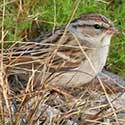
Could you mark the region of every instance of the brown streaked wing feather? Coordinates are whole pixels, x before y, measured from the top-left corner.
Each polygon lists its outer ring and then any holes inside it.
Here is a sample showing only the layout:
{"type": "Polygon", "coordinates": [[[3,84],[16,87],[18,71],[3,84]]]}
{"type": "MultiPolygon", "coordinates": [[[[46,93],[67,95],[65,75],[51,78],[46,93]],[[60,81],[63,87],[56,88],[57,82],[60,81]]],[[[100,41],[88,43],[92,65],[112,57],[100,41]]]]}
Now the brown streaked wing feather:
{"type": "Polygon", "coordinates": [[[31,68],[32,64],[36,65],[36,67],[39,65],[43,65],[45,64],[50,70],[59,71],[67,69],[67,70],[70,69],[76,68],[80,65],[81,61],[85,58],[80,49],[77,43],[77,41],[75,41],[73,36],[68,30],[62,41],[60,45],[57,50],[58,43],[63,34],[64,30],[65,29],[57,29],[53,35],[50,33],[47,34],[43,37],[41,37],[41,41],[40,42],[40,37],[38,42],[37,43],[35,39],[34,41],[36,42],[17,43],[17,44],[14,48],[13,46],[13,50],[8,50],[8,52],[6,52],[4,59],[4,63],[7,65],[11,64],[16,66],[19,67],[21,67],[20,66],[25,68],[26,67],[31,68]]]}

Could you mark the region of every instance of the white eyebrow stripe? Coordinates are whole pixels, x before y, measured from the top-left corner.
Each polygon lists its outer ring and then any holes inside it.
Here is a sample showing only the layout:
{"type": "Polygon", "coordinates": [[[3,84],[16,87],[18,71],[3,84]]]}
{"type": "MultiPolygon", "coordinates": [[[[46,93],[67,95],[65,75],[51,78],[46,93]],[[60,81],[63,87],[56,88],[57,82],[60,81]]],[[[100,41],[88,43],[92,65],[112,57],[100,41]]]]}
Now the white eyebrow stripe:
{"type": "MultiPolygon", "coordinates": [[[[97,22],[93,20],[89,20],[85,21],[83,20],[79,20],[74,23],[70,23],[73,25],[90,25],[97,24],[97,22]]],[[[102,24],[100,23],[98,22],[98,24],[102,24]]]]}

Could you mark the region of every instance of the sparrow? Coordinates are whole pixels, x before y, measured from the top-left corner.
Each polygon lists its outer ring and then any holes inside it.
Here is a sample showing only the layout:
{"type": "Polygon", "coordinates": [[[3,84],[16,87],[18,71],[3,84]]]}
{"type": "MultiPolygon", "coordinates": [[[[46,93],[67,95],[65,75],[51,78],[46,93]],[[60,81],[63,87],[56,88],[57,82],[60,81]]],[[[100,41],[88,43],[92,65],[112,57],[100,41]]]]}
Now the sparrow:
{"type": "Polygon", "coordinates": [[[39,79],[43,85],[49,78],[49,84],[53,84],[68,87],[77,87],[87,83],[94,79],[103,68],[105,66],[107,57],[108,56],[109,48],[112,36],[118,32],[111,20],[100,14],[91,13],[91,14],[82,15],[82,16],[76,19],[65,25],[58,27],[54,30],[44,33],[46,34],[41,34],[36,38],[28,42],[17,42],[11,47],[5,50],[3,54],[3,59],[4,65],[10,75],[15,74],[27,80],[34,74],[35,79],[39,79]]]}

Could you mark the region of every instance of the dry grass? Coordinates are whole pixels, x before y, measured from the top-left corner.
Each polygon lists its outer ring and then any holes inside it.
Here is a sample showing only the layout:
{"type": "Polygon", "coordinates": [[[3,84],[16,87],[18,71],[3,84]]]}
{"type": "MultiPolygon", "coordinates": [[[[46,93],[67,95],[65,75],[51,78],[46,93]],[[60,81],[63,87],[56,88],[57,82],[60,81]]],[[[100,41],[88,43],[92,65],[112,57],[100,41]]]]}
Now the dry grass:
{"type": "MultiPolygon", "coordinates": [[[[46,63],[41,71],[42,77],[41,81],[36,80],[36,75],[39,71],[32,65],[31,69],[31,73],[27,81],[24,80],[15,75],[8,81],[9,70],[12,69],[22,55],[20,55],[13,59],[11,57],[11,52],[9,57],[6,58],[10,61],[6,64],[4,60],[6,53],[4,47],[6,35],[9,33],[4,27],[5,17],[7,4],[14,3],[18,8],[16,20],[16,25],[14,30],[15,36],[13,40],[14,42],[18,33],[18,23],[22,20],[28,15],[29,9],[37,4],[34,0],[27,5],[28,7],[23,6],[23,0],[16,1],[12,0],[8,2],[3,0],[2,7],[2,25],[1,32],[2,30],[1,41],[0,66],[0,125],[38,125],[42,124],[47,125],[87,125],[87,124],[91,125],[101,124],[99,125],[121,124],[125,124],[124,115],[125,110],[123,105],[117,107],[118,103],[116,103],[116,99],[118,101],[122,94],[116,93],[108,86],[104,83],[98,77],[98,83],[91,83],[79,88],[63,88],[58,86],[54,86],[50,84],[51,80],[51,76],[46,78],[45,72],[50,70],[46,68],[46,63]],[[123,112],[123,117],[122,115],[123,112]]],[[[74,16],[79,5],[80,0],[77,0],[75,6],[73,10],[67,25],[69,24],[74,16]]],[[[57,24],[56,9],[56,2],[57,1],[53,0],[54,4],[54,13],[53,30],[57,24]]],[[[22,38],[28,39],[28,35],[27,30],[23,30],[22,38]]],[[[17,41],[10,45],[9,50],[13,50],[13,48],[18,41],[17,41]]],[[[65,35],[66,31],[65,31],[59,43],[60,43],[65,35]]],[[[35,23],[38,24],[39,20],[35,19],[35,23]]],[[[85,56],[86,54],[81,47],[81,50],[85,56]]],[[[52,55],[53,57],[58,49],[58,44],[56,51],[52,55]]],[[[24,62],[29,63],[29,60],[24,62]]],[[[46,0],[44,0],[44,2],[49,2],[46,0]]]]}

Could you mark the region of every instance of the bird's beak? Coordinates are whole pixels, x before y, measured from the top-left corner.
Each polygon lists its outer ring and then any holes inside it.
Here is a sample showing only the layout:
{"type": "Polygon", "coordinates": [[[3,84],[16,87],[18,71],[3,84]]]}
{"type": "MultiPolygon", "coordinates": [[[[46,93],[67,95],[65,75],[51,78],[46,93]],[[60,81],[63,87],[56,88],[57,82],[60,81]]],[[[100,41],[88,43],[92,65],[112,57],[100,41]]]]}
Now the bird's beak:
{"type": "Polygon", "coordinates": [[[107,32],[109,34],[113,34],[111,35],[117,34],[121,33],[120,32],[116,27],[110,27],[107,32]]]}

